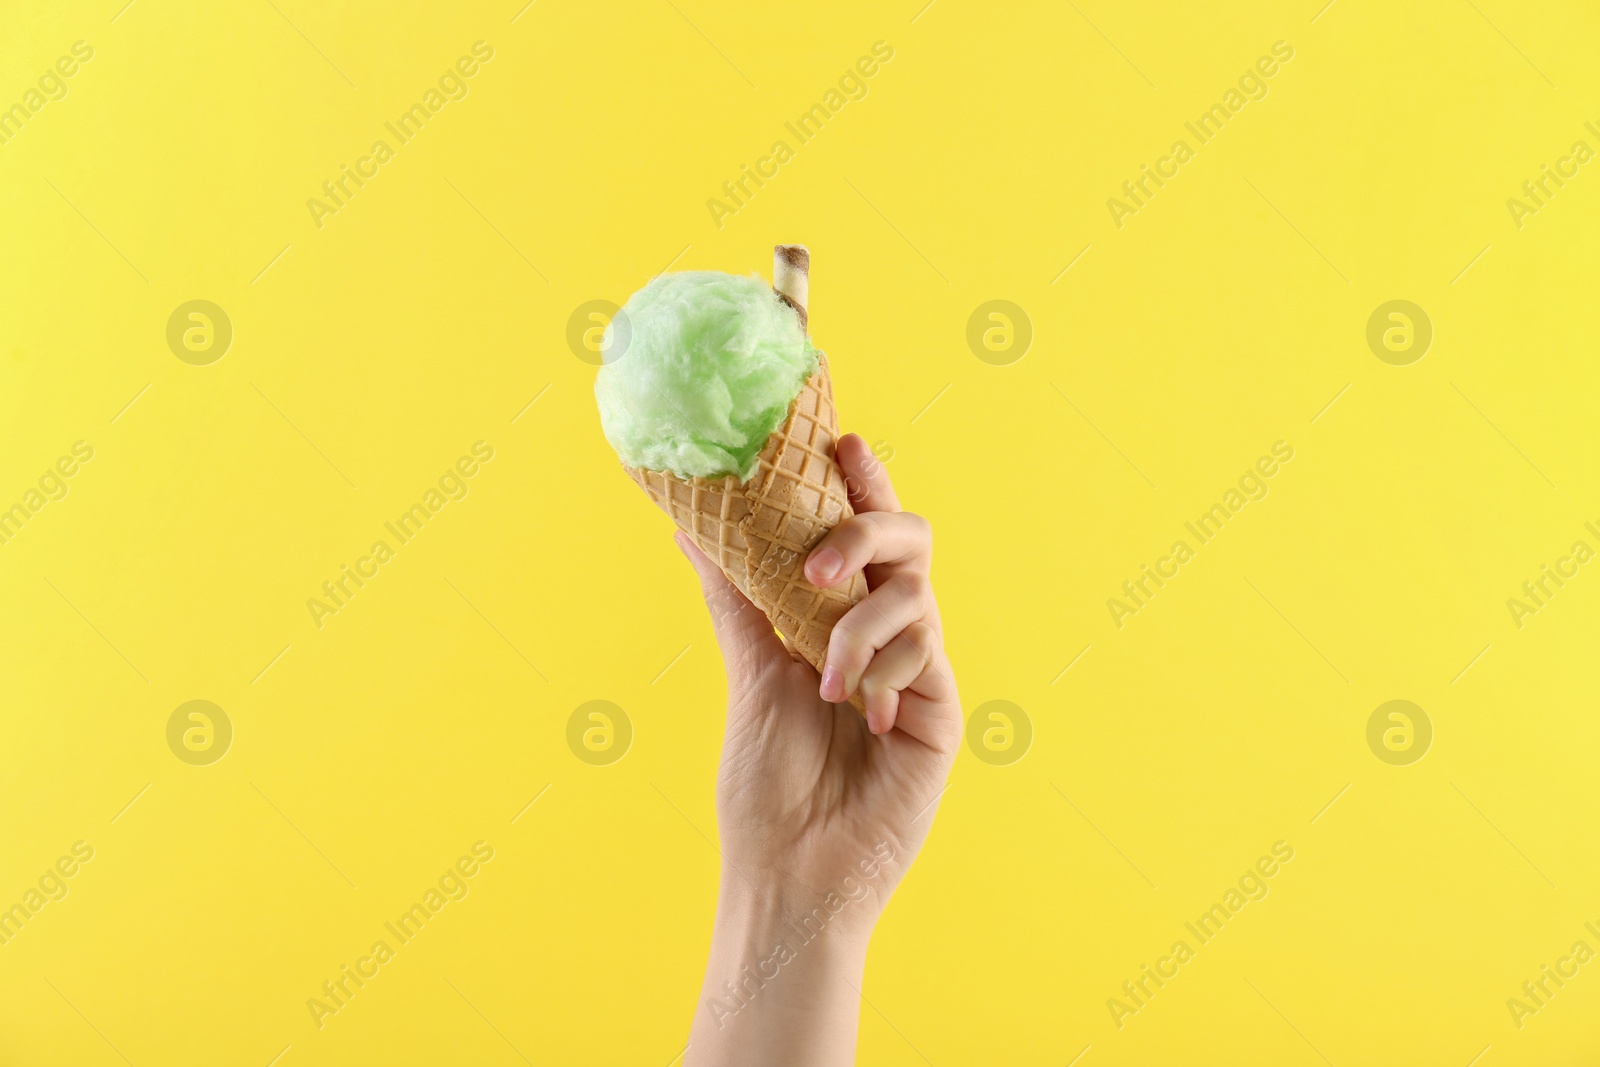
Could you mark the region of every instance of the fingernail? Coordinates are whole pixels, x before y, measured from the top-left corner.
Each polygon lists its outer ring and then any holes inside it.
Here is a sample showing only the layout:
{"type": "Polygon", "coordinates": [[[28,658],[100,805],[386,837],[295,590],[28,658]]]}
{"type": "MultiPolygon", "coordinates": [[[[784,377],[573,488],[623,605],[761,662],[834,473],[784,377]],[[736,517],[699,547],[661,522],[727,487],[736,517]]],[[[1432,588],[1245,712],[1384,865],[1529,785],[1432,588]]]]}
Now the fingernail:
{"type": "Polygon", "coordinates": [[[844,562],[840,553],[831,547],[825,547],[813,554],[809,562],[810,569],[817,579],[824,581],[831,581],[837,576],[844,562]]]}
{"type": "Polygon", "coordinates": [[[688,551],[686,533],[679,531],[674,534],[674,542],[687,559],[688,551]]]}
{"type": "Polygon", "coordinates": [[[823,670],[819,691],[821,699],[832,702],[838,702],[844,700],[844,679],[842,673],[835,667],[828,665],[823,670]]]}
{"type": "Polygon", "coordinates": [[[869,730],[872,734],[877,735],[884,733],[886,728],[883,713],[870,711],[866,715],[869,730]]]}

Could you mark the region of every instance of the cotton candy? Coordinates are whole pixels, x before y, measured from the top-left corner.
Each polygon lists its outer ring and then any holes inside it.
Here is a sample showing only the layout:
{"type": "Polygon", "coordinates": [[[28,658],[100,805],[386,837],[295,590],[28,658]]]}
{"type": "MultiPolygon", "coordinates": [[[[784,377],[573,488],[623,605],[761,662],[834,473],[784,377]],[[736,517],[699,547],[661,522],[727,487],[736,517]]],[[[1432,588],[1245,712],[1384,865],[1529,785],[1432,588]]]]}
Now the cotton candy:
{"type": "Polygon", "coordinates": [[[765,280],[716,272],[687,272],[661,275],[634,294],[609,325],[601,342],[605,360],[594,383],[603,432],[623,463],[640,469],[670,472],[684,478],[735,475],[744,483],[756,473],[760,450],[786,417],[788,408],[818,364],[819,353],[807,340],[796,312],[777,298],[765,280]]]}

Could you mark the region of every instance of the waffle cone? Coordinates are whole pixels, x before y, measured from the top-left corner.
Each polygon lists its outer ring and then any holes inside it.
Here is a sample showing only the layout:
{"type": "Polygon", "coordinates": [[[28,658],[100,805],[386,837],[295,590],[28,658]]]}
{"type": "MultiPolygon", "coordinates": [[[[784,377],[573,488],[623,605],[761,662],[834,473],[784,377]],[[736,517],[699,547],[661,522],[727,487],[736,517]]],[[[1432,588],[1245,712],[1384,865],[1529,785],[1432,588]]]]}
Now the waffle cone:
{"type": "Polygon", "coordinates": [[[747,483],[733,476],[712,479],[690,478],[624,466],[625,470],[770,621],[800,656],[821,672],[833,624],[868,593],[864,578],[858,574],[846,585],[824,590],[809,583],[801,573],[808,553],[829,530],[853,514],[843,473],[834,457],[838,428],[826,358],[819,355],[818,366],[792,403],[786,421],[771,436],[758,458],[759,469],[747,483]]]}

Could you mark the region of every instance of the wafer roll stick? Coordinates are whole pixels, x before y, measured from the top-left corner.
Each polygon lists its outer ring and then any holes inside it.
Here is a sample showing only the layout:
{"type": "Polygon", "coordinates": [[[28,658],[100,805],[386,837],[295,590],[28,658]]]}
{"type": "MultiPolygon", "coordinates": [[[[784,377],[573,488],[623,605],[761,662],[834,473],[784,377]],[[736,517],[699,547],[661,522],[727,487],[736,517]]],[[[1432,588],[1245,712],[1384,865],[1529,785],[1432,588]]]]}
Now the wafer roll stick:
{"type": "Polygon", "coordinates": [[[786,303],[797,311],[803,331],[808,329],[808,288],[810,257],[808,249],[802,245],[777,245],[774,254],[774,275],[773,288],[786,303]]]}

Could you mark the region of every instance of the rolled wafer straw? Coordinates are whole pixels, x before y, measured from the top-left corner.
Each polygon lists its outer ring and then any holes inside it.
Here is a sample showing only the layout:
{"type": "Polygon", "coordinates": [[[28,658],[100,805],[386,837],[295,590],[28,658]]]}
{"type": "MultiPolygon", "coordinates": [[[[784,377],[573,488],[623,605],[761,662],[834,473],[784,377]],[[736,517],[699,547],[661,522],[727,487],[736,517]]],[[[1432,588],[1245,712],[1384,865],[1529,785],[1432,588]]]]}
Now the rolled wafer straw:
{"type": "Polygon", "coordinates": [[[808,249],[802,245],[779,245],[775,247],[773,288],[784,301],[796,310],[804,331],[808,326],[808,279],[810,258],[808,249]]]}

